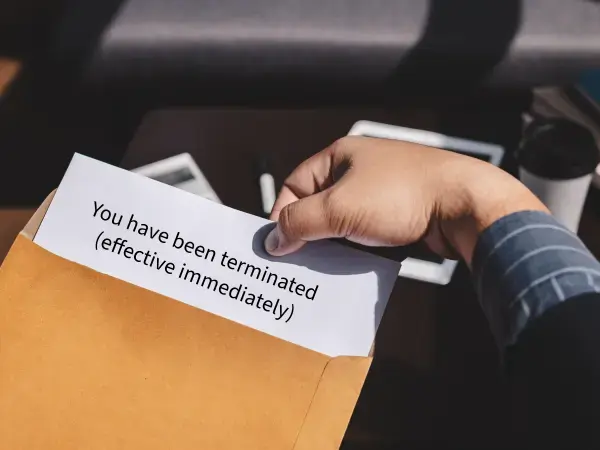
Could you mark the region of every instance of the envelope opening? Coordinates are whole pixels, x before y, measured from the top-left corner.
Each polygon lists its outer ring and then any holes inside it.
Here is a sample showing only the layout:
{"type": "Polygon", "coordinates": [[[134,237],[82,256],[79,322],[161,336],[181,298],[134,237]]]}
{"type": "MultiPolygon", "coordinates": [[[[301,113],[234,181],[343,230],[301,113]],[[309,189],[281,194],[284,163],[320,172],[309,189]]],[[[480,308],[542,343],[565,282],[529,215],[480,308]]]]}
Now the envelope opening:
{"type": "Polygon", "coordinates": [[[128,442],[130,448],[190,448],[333,449],[339,447],[370,366],[370,357],[329,357],[130,284],[59,257],[36,245],[32,240],[53,198],[52,192],[38,209],[15,242],[0,273],[0,337],[4,347],[16,349],[0,353],[0,448],[37,448],[35,442],[44,443],[43,449],[74,448],[94,442],[95,448],[112,448],[119,442],[128,442]],[[34,438],[26,429],[32,422],[43,423],[34,438]],[[76,442],[81,445],[69,447],[64,442],[76,442]],[[25,383],[29,393],[20,390],[25,383]]]}

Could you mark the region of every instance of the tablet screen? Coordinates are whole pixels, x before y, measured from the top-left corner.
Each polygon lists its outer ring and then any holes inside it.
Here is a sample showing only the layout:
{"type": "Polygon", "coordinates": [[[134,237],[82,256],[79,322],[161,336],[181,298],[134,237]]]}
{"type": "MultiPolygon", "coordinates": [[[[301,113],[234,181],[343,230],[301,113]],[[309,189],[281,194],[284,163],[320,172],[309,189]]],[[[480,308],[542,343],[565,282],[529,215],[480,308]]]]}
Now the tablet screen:
{"type": "Polygon", "coordinates": [[[411,248],[410,252],[408,253],[408,257],[414,258],[439,264],[443,263],[444,259],[438,255],[428,249],[424,246],[418,246],[418,248],[411,248]]]}

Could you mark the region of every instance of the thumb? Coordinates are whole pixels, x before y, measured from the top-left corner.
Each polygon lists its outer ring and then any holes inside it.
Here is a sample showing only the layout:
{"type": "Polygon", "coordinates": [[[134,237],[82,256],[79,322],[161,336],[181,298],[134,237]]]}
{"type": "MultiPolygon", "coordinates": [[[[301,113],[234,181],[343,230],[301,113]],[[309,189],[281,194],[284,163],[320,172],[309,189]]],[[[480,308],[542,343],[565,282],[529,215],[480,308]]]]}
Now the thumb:
{"type": "Polygon", "coordinates": [[[340,237],[332,225],[331,216],[328,206],[328,189],[321,192],[290,203],[281,210],[277,225],[268,235],[265,240],[265,248],[268,253],[274,256],[282,256],[297,251],[308,241],[330,238],[340,237]]]}

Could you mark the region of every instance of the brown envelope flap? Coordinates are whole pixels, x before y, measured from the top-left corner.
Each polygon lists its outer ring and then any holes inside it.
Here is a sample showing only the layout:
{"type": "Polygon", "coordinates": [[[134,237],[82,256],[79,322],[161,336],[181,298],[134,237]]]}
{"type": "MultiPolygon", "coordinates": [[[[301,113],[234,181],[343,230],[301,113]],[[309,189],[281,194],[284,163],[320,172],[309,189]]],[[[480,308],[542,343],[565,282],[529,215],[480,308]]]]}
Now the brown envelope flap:
{"type": "Polygon", "coordinates": [[[296,443],[293,450],[310,450],[317,449],[321,450],[338,449],[340,445],[356,404],[371,364],[372,358],[350,357],[338,357],[330,360],[327,365],[296,443]]]}
{"type": "Polygon", "coordinates": [[[22,235],[17,238],[0,271],[0,447],[50,450],[123,448],[136,449],[292,449],[295,443],[312,442],[323,432],[332,436],[322,436],[327,443],[341,440],[358,394],[357,382],[364,378],[365,361],[360,358],[339,358],[326,367],[330,358],[63,259],[39,247],[22,235]],[[352,389],[343,388],[346,378],[344,367],[349,368],[352,389]],[[330,421],[330,427],[320,427],[315,423],[321,416],[330,421]],[[329,407],[339,394],[341,408],[329,407]]]}

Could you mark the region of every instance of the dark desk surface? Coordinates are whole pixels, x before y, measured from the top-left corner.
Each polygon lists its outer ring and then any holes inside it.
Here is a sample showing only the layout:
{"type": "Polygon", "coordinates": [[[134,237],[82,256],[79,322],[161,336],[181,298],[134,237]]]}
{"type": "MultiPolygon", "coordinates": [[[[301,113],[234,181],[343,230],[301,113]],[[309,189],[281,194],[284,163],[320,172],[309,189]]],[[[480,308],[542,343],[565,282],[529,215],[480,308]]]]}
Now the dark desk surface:
{"type": "MultiPolygon", "coordinates": [[[[451,283],[442,287],[399,278],[392,295],[377,337],[376,357],[347,434],[343,449],[363,448],[504,448],[502,440],[507,416],[504,391],[496,349],[471,287],[468,270],[460,265],[451,283]]],[[[434,118],[425,112],[413,111],[408,114],[376,110],[318,112],[304,111],[276,111],[257,113],[250,111],[175,111],[150,115],[123,160],[123,167],[131,168],[183,152],[191,153],[225,204],[250,213],[260,213],[259,193],[252,169],[255,155],[260,152],[270,158],[276,180],[280,183],[297,164],[347,132],[354,121],[365,118],[416,127],[437,127],[434,118]]],[[[600,252],[600,235],[594,232],[600,221],[600,208],[593,213],[590,205],[581,225],[581,233],[598,256],[600,252]]]]}
{"type": "MultiPolygon", "coordinates": [[[[412,449],[481,448],[510,448],[503,445],[506,415],[505,394],[498,366],[497,353],[485,321],[472,290],[467,269],[460,265],[450,285],[441,287],[398,278],[378,335],[376,357],[345,440],[344,449],[408,448],[412,449]]],[[[249,112],[197,112],[156,114],[143,126],[122,163],[129,168],[158,160],[182,152],[190,151],[223,201],[230,206],[252,213],[260,212],[259,195],[251,169],[255,152],[261,152],[272,158],[274,174],[279,182],[299,162],[346,132],[356,119],[365,118],[418,127],[437,127],[433,116],[413,110],[409,115],[374,110],[370,111],[290,112],[253,113],[249,112]]],[[[579,233],[596,256],[600,257],[600,193],[590,193],[579,233]]],[[[0,261],[17,233],[34,210],[29,209],[0,210],[0,261]]]]}

